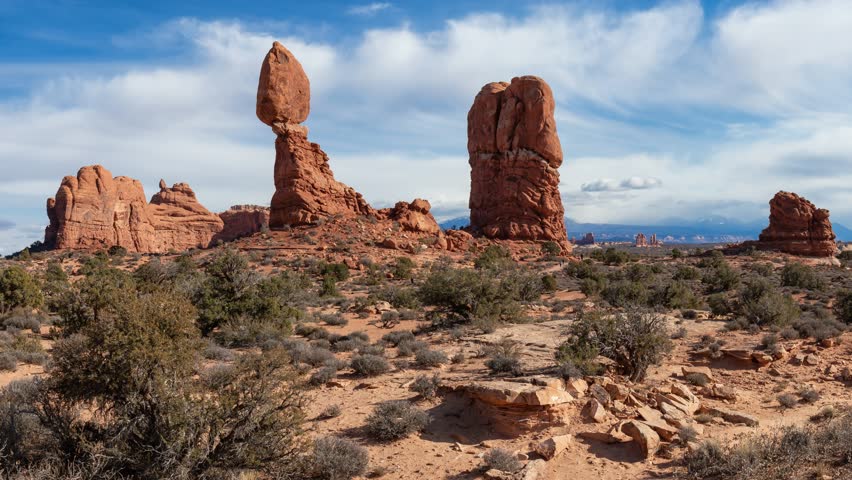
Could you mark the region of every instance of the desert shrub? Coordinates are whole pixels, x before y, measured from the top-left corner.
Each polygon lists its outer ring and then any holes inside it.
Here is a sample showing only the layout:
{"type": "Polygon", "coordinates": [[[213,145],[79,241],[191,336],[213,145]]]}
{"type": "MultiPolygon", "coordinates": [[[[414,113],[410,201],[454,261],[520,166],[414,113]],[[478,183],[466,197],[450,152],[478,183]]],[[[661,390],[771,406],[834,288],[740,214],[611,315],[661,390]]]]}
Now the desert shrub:
{"type": "Polygon", "coordinates": [[[324,437],[318,439],[314,442],[313,451],[310,461],[313,478],[325,480],[348,480],[354,477],[361,476],[366,473],[369,460],[369,456],[366,449],[349,440],[336,437],[324,437]]]}
{"type": "MultiPolygon", "coordinates": [[[[233,367],[217,368],[215,381],[207,374],[198,375],[203,344],[195,324],[195,309],[185,297],[167,291],[140,295],[134,291],[126,291],[110,300],[74,334],[55,342],[49,376],[38,382],[31,406],[43,447],[38,456],[21,458],[17,464],[36,465],[43,458],[52,458],[63,471],[78,465],[97,465],[106,450],[111,452],[96,478],[202,478],[225,472],[249,469],[275,476],[288,474],[301,456],[302,395],[296,374],[289,365],[289,359],[282,349],[240,356],[233,367]]],[[[14,440],[19,447],[37,440],[30,437],[14,440]]]]}
{"type": "Polygon", "coordinates": [[[432,398],[436,396],[441,380],[440,375],[436,373],[430,376],[423,374],[416,377],[410,388],[412,390],[424,398],[432,398]]]}
{"type": "Polygon", "coordinates": [[[740,282],[740,278],[739,273],[730,266],[726,261],[722,261],[711,266],[704,274],[702,278],[702,282],[710,293],[716,293],[728,291],[736,287],[740,282]]]}
{"type": "Polygon", "coordinates": [[[689,425],[684,425],[678,429],[678,438],[683,444],[687,444],[694,441],[698,438],[698,434],[697,430],[693,427],[689,425]]]}
{"type": "Polygon", "coordinates": [[[415,354],[415,363],[421,367],[436,367],[445,364],[449,361],[448,357],[443,351],[431,350],[427,348],[418,350],[415,354]]]}
{"type": "Polygon", "coordinates": [[[413,273],[416,266],[414,261],[407,257],[400,257],[396,259],[391,271],[393,274],[394,278],[405,279],[409,279],[413,277],[413,273]]]}
{"type": "Polygon", "coordinates": [[[198,311],[198,325],[203,335],[207,335],[220,326],[230,321],[235,321],[242,317],[257,320],[279,322],[291,324],[297,310],[291,304],[307,290],[310,284],[305,276],[288,272],[264,278],[259,277],[249,266],[246,257],[229,249],[214,256],[204,268],[204,275],[189,294],[198,311]]]}
{"type": "Polygon", "coordinates": [[[828,338],[838,337],[846,330],[847,326],[832,318],[821,318],[814,316],[810,312],[793,321],[792,328],[796,333],[796,338],[813,338],[818,342],[828,338]]]}
{"type": "Polygon", "coordinates": [[[408,357],[416,354],[418,351],[426,349],[429,347],[427,343],[423,341],[414,339],[404,339],[399,342],[397,346],[397,351],[399,356],[404,357],[408,357]]]}
{"type": "Polygon", "coordinates": [[[626,280],[620,280],[608,284],[604,289],[601,296],[611,305],[615,307],[622,307],[644,305],[648,299],[648,290],[642,283],[626,280]]]}
{"type": "Polygon", "coordinates": [[[0,371],[9,371],[13,372],[17,370],[17,359],[15,355],[9,352],[0,352],[0,371]]]}
{"type": "Polygon", "coordinates": [[[298,310],[289,308],[282,311],[279,317],[256,317],[248,315],[242,315],[224,322],[212,336],[220,343],[228,347],[248,347],[257,346],[271,340],[280,340],[292,334],[292,323],[301,318],[303,314],[298,310]]]}
{"type": "Polygon", "coordinates": [[[769,333],[762,337],[760,345],[762,349],[767,350],[774,348],[777,344],[778,340],[778,336],[774,333],[769,333]]]}
{"type": "Polygon", "coordinates": [[[327,383],[333,379],[337,377],[337,368],[331,366],[327,366],[319,369],[312,374],[309,380],[309,384],[316,386],[323,385],[327,383]]]}
{"type": "Polygon", "coordinates": [[[390,366],[385,358],[376,355],[364,354],[360,354],[352,357],[350,365],[356,374],[366,376],[376,376],[387,372],[390,370],[390,366]]]}
{"type": "Polygon", "coordinates": [[[634,309],[606,315],[597,312],[592,314],[586,313],[582,314],[570,329],[571,338],[559,348],[557,358],[574,359],[589,361],[597,355],[601,355],[616,362],[625,375],[635,382],[643,380],[649,366],[658,363],[667,352],[671,350],[672,344],[668,334],[664,317],[645,311],[634,309]]]}
{"type": "Polygon", "coordinates": [[[834,305],[834,310],[835,314],[839,320],[847,324],[852,324],[852,290],[844,290],[837,293],[834,305]]]}
{"type": "Polygon", "coordinates": [[[654,270],[648,265],[637,263],[633,263],[623,271],[625,278],[633,282],[643,283],[647,283],[653,280],[655,275],[654,270]]]}
{"type": "Polygon", "coordinates": [[[616,266],[625,264],[635,259],[627,252],[610,247],[603,251],[598,250],[592,253],[592,257],[597,259],[608,265],[616,266]]]}
{"type": "Polygon", "coordinates": [[[390,286],[378,292],[377,297],[380,299],[389,303],[395,308],[417,309],[421,307],[421,303],[418,297],[417,289],[413,288],[405,288],[393,286],[390,286]]]}
{"type": "Polygon", "coordinates": [[[516,320],[521,314],[520,298],[528,292],[521,292],[523,282],[488,271],[457,269],[444,265],[433,268],[419,289],[418,294],[424,304],[436,307],[428,314],[435,326],[450,326],[462,322],[473,322],[480,326],[516,320]]]}
{"type": "Polygon", "coordinates": [[[510,267],[514,264],[510,251],[501,245],[488,245],[483,251],[474,261],[475,268],[480,269],[485,269],[498,270],[510,267]]]}
{"type": "Polygon", "coordinates": [[[557,370],[556,372],[558,376],[566,380],[571,379],[583,378],[584,372],[573,363],[575,362],[569,360],[561,362],[557,366],[557,370]]]}
{"type": "Polygon", "coordinates": [[[342,410],[340,406],[341,405],[333,404],[324,408],[320,413],[318,417],[321,419],[325,419],[336,418],[342,414],[342,410]]]}
{"type": "Polygon", "coordinates": [[[511,473],[516,473],[522,468],[522,464],[514,453],[510,451],[498,448],[491,448],[483,457],[483,461],[485,465],[486,469],[494,469],[502,472],[511,473]]]}
{"type": "Polygon", "coordinates": [[[208,341],[204,348],[202,354],[205,359],[221,361],[233,361],[234,355],[232,351],[217,344],[211,341],[208,341]]]}
{"type": "Polygon", "coordinates": [[[492,374],[509,374],[515,376],[524,374],[519,359],[502,355],[496,355],[487,360],[485,364],[492,374]]]}
{"type": "Polygon", "coordinates": [[[392,332],[383,335],[381,340],[391,346],[395,347],[399,345],[403,340],[414,341],[415,339],[413,332],[406,330],[400,330],[392,332]]]}
{"type": "Polygon", "coordinates": [[[554,292],[558,289],[558,285],[556,277],[550,274],[541,276],[542,287],[544,291],[549,292],[554,292]]]}
{"type": "Polygon", "coordinates": [[[46,363],[48,357],[40,343],[39,339],[31,335],[13,329],[10,331],[0,331],[0,354],[6,354],[11,356],[15,359],[17,363],[23,363],[37,365],[42,365],[46,363]]]}
{"type": "Polygon", "coordinates": [[[319,319],[329,326],[344,326],[348,324],[348,320],[339,314],[324,314],[319,316],[319,319]]]}
{"type": "Polygon", "coordinates": [[[606,278],[602,277],[595,278],[587,278],[583,279],[580,283],[580,289],[583,294],[590,297],[598,295],[602,293],[607,286],[606,278]]]}
{"type": "Polygon", "coordinates": [[[331,275],[326,275],[322,277],[320,282],[319,295],[323,297],[334,296],[339,296],[339,292],[337,288],[337,281],[335,277],[331,275]]]}
{"type": "Polygon", "coordinates": [[[316,267],[320,276],[325,277],[330,277],[337,281],[344,281],[348,279],[350,274],[349,269],[344,263],[332,263],[320,262],[316,267]]]}
{"type": "Polygon", "coordinates": [[[848,415],[816,426],[801,426],[785,427],[747,438],[727,448],[714,441],[705,442],[694,451],[686,455],[684,459],[686,477],[693,479],[772,480],[780,478],[802,479],[819,477],[821,472],[830,471],[835,478],[847,478],[852,472],[852,421],[848,415]]]}
{"type": "Polygon", "coordinates": [[[672,277],[673,280],[697,280],[701,277],[701,273],[697,268],[687,265],[679,265],[676,270],[672,277]]]}
{"type": "Polygon", "coordinates": [[[781,284],[784,286],[797,287],[812,290],[822,290],[825,286],[825,282],[819,276],[814,269],[800,263],[789,263],[784,266],[781,273],[781,284]]]}
{"type": "Polygon", "coordinates": [[[366,419],[366,431],[373,438],[380,441],[390,441],[404,438],[425,428],[429,421],[428,415],[407,401],[390,401],[381,403],[375,407],[374,412],[366,419]]]}
{"type": "Polygon", "coordinates": [[[780,394],[777,398],[779,405],[784,409],[789,409],[794,407],[798,404],[798,400],[795,395],[789,393],[780,394]]]}
{"type": "Polygon", "coordinates": [[[746,281],[739,295],[739,312],[750,322],[762,326],[766,325],[783,326],[790,323],[799,316],[800,311],[794,300],[788,295],[781,294],[768,280],[758,277],[752,277],[746,281]]]}
{"type": "Polygon", "coordinates": [[[679,281],[675,281],[666,285],[657,295],[654,303],[663,305],[671,309],[685,309],[698,308],[700,303],[694,292],[686,283],[679,281]]]}
{"type": "Polygon", "coordinates": [[[716,316],[721,316],[733,313],[734,307],[726,294],[722,293],[718,293],[707,296],[707,303],[712,314],[716,316]]]}
{"type": "Polygon", "coordinates": [[[690,374],[686,375],[685,379],[691,384],[695,386],[706,386],[708,383],[707,377],[703,375],[695,373],[690,374]]]}
{"type": "Polygon", "coordinates": [[[559,244],[553,241],[547,241],[541,244],[541,251],[544,256],[549,257],[560,255],[562,251],[562,249],[559,244]]]}
{"type": "Polygon", "coordinates": [[[820,395],[815,389],[811,388],[804,388],[798,392],[799,397],[803,403],[814,403],[820,399],[820,395]]]}
{"type": "Polygon", "coordinates": [[[6,313],[16,308],[26,307],[35,308],[41,306],[44,300],[42,292],[37,280],[32,277],[28,272],[21,267],[17,266],[13,266],[0,270],[0,314],[6,313]]]}
{"type": "Polygon", "coordinates": [[[35,333],[39,333],[42,323],[47,320],[46,316],[39,312],[35,312],[30,309],[19,308],[12,311],[7,318],[2,321],[2,325],[6,329],[14,328],[20,330],[29,330],[35,333]]]}
{"type": "Polygon", "coordinates": [[[333,352],[327,349],[319,347],[311,347],[306,351],[302,361],[314,367],[322,365],[327,365],[337,360],[333,352]]]}
{"type": "Polygon", "coordinates": [[[451,363],[454,364],[459,364],[464,363],[465,359],[466,361],[466,355],[462,352],[457,352],[457,353],[453,355],[450,359],[451,363]]]}
{"type": "Polygon", "coordinates": [[[684,257],[685,255],[683,251],[678,248],[673,248],[671,251],[671,255],[672,259],[679,259],[684,257]]]}
{"type": "Polygon", "coordinates": [[[568,276],[577,279],[584,279],[603,276],[601,272],[597,268],[589,259],[581,262],[569,262],[562,271],[568,276]]]}

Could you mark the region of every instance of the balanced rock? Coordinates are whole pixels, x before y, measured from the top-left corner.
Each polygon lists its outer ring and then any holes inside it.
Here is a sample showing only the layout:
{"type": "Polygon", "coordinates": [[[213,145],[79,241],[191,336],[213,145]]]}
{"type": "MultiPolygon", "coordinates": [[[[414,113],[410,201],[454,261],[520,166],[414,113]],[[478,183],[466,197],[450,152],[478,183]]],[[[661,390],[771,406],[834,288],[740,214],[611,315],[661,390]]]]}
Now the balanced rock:
{"type": "Polygon", "coordinates": [[[781,191],[776,194],[770,202],[770,209],[769,226],[763,230],[759,237],[759,241],[750,243],[761,249],[779,251],[794,255],[820,257],[830,257],[835,255],[837,251],[835,237],[829,217],[829,211],[825,209],[819,209],[806,199],[794,193],[781,191]]]}
{"type": "Polygon", "coordinates": [[[273,229],[316,223],[322,219],[336,215],[352,216],[363,215],[374,215],[375,211],[370,207],[360,194],[350,187],[335,180],[327,157],[318,144],[308,142],[308,129],[300,124],[307,119],[310,109],[310,88],[309,81],[298,61],[282,44],[275,42],[263,62],[260,74],[257,97],[257,115],[260,120],[270,126],[276,135],[276,158],[274,170],[275,192],[271,202],[269,226],[273,229]]]}
{"type": "Polygon", "coordinates": [[[468,147],[471,170],[471,189],[469,205],[471,212],[471,231],[489,238],[523,240],[551,240],[560,243],[565,249],[569,249],[564,221],[564,210],[559,191],[559,169],[563,159],[554,117],[555,104],[551,89],[545,81],[535,76],[514,77],[511,83],[502,82],[486,84],[476,97],[468,115],[468,147]]]}
{"type": "Polygon", "coordinates": [[[141,182],[127,177],[115,177],[104,167],[97,165],[81,168],[76,176],[65,176],[55,197],[47,201],[47,212],[50,222],[45,233],[45,244],[58,249],[98,250],[116,246],[138,253],[161,253],[173,250],[179,251],[197,247],[208,247],[213,237],[223,229],[223,220],[200,205],[189,185],[180,183],[168,188],[162,180],[159,191],[148,204],[141,182]]]}
{"type": "Polygon", "coordinates": [[[232,207],[228,210],[219,214],[224,224],[223,230],[213,240],[226,242],[234,240],[238,238],[249,236],[268,228],[269,224],[269,208],[255,205],[237,205],[232,207]]]}
{"type": "Polygon", "coordinates": [[[271,126],[275,123],[302,123],[307,119],[310,111],[310,86],[308,78],[300,63],[290,51],[276,40],[262,63],[257,94],[256,114],[261,121],[271,126]]]}

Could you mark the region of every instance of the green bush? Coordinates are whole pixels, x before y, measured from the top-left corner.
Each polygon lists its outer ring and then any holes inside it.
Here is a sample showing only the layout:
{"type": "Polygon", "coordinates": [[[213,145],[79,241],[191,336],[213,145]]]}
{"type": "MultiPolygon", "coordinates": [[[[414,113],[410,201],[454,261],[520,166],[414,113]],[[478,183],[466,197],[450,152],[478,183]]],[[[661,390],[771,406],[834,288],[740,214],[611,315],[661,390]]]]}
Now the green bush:
{"type": "Polygon", "coordinates": [[[643,380],[649,367],[660,362],[665,354],[672,348],[664,317],[656,314],[635,309],[608,315],[584,313],[570,328],[571,338],[560,347],[556,357],[560,360],[566,359],[590,361],[594,356],[601,355],[616,362],[625,375],[635,382],[643,380]]]}
{"type": "Polygon", "coordinates": [[[547,257],[552,257],[560,255],[562,253],[562,249],[559,244],[553,241],[547,241],[542,243],[541,248],[542,254],[547,257]]]}
{"type": "Polygon", "coordinates": [[[475,260],[474,263],[475,268],[480,269],[498,270],[510,267],[514,265],[514,261],[509,250],[502,246],[498,245],[488,245],[483,251],[475,260]]]}
{"type": "Polygon", "coordinates": [[[17,266],[13,266],[0,271],[0,315],[7,313],[16,308],[25,307],[36,308],[42,305],[44,298],[40,287],[37,281],[25,270],[21,267],[17,266]]]}
{"type": "Polygon", "coordinates": [[[707,288],[710,293],[715,293],[724,292],[733,289],[740,283],[740,278],[739,273],[735,270],[725,261],[721,260],[720,262],[714,264],[707,270],[702,278],[702,282],[707,288]]]}
{"type": "Polygon", "coordinates": [[[604,289],[601,296],[611,305],[615,307],[623,307],[644,305],[648,300],[648,291],[646,286],[642,283],[626,280],[620,280],[609,283],[604,289]]]}
{"type": "Polygon", "coordinates": [[[392,271],[394,278],[403,279],[409,279],[413,277],[413,273],[416,266],[413,260],[407,257],[398,257],[393,266],[392,271]]]}
{"type": "Polygon", "coordinates": [[[436,373],[430,376],[423,374],[417,376],[411,386],[410,389],[422,397],[427,399],[436,397],[441,381],[440,375],[436,373]]]}
{"type": "Polygon", "coordinates": [[[698,280],[701,276],[700,271],[694,267],[687,265],[679,265],[676,270],[672,277],[673,280],[698,280]]]}
{"type": "Polygon", "coordinates": [[[759,277],[753,277],[747,280],[740,292],[739,305],[739,311],[749,322],[759,325],[785,326],[800,316],[800,311],[794,300],[788,295],[783,295],[766,279],[759,277]]]}
{"type": "Polygon", "coordinates": [[[415,354],[415,363],[421,367],[436,367],[449,362],[448,356],[444,352],[435,350],[430,350],[427,348],[418,350],[415,354]]]}
{"type": "Polygon", "coordinates": [[[548,274],[541,277],[542,287],[544,291],[549,292],[554,292],[558,289],[558,285],[556,277],[548,274]]]}
{"type": "Polygon", "coordinates": [[[344,281],[348,279],[350,274],[347,265],[340,263],[330,263],[320,262],[317,267],[320,277],[330,277],[337,281],[344,281]]]}
{"type": "Polygon", "coordinates": [[[663,305],[671,309],[693,309],[700,307],[700,302],[691,288],[683,282],[679,281],[675,281],[666,285],[659,293],[655,303],[663,305]]]}
{"type": "Polygon", "coordinates": [[[837,293],[834,304],[834,312],[838,319],[848,324],[852,324],[852,290],[844,290],[837,293]]]}
{"type": "Polygon", "coordinates": [[[816,273],[814,269],[800,263],[789,263],[782,268],[781,277],[781,284],[784,286],[796,287],[811,290],[821,290],[825,288],[825,281],[816,273]]]}

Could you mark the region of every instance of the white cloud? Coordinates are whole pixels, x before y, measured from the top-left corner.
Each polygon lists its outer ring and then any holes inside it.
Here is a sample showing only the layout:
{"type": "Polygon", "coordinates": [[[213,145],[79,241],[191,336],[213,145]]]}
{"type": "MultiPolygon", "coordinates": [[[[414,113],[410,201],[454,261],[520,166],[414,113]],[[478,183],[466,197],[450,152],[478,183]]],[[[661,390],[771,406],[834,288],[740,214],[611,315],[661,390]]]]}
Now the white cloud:
{"type": "Polygon", "coordinates": [[[364,5],[354,6],[348,9],[347,13],[351,15],[362,16],[372,16],[378,13],[391,7],[393,4],[386,2],[377,2],[364,5]]]}
{"type": "MultiPolygon", "coordinates": [[[[205,205],[217,211],[236,203],[267,203],[272,193],[273,135],[253,114],[259,64],[274,39],[282,41],[301,61],[312,82],[311,138],[329,153],[335,174],[379,206],[420,196],[430,199],[437,212],[459,212],[468,204],[469,168],[466,159],[466,112],[481,84],[533,73],[550,82],[557,100],[557,124],[566,154],[561,185],[569,216],[588,221],[625,221],[727,213],[761,217],[767,201],[778,189],[794,190],[831,209],[834,218],[852,220],[852,207],[846,197],[852,174],[852,12],[845,0],[781,0],[749,3],[707,20],[698,0],[683,0],[622,12],[586,5],[537,7],[515,18],[490,11],[447,20],[440,28],[424,31],[410,24],[355,33],[337,43],[311,38],[309,28],[181,19],[166,24],[149,38],[126,37],[116,43],[120,49],[150,45],[181,50],[180,59],[96,65],[0,64],[0,70],[17,89],[30,85],[28,94],[0,101],[0,163],[0,215],[20,225],[46,223],[46,217],[20,217],[15,206],[35,201],[34,211],[43,211],[43,198],[54,194],[61,178],[88,164],[101,163],[117,174],[140,178],[152,193],[159,179],[190,182],[205,205]]],[[[17,228],[0,239],[8,251],[38,238],[38,228],[17,228]]]]}
{"type": "Polygon", "coordinates": [[[598,179],[591,182],[582,184],[581,191],[586,192],[615,192],[631,190],[643,190],[661,187],[662,183],[661,180],[651,177],[644,177],[635,176],[619,181],[607,178],[598,179]]]}

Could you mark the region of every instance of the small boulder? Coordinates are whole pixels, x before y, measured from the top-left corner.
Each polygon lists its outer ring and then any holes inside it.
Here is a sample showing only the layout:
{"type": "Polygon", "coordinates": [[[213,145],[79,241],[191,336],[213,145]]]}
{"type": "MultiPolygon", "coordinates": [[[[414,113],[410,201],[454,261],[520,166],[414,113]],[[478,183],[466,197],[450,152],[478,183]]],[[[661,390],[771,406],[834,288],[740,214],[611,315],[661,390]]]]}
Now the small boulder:
{"type": "Polygon", "coordinates": [[[559,435],[547,439],[535,445],[534,450],[537,453],[547,460],[549,460],[568,448],[573,441],[573,436],[569,435],[559,435]]]}
{"type": "Polygon", "coordinates": [[[652,457],[659,449],[661,441],[659,435],[648,425],[639,421],[628,421],[623,424],[622,431],[633,439],[640,447],[646,458],[652,457]]]}

